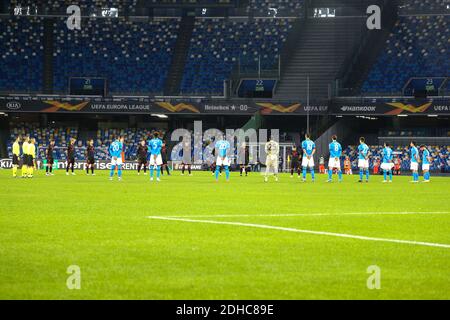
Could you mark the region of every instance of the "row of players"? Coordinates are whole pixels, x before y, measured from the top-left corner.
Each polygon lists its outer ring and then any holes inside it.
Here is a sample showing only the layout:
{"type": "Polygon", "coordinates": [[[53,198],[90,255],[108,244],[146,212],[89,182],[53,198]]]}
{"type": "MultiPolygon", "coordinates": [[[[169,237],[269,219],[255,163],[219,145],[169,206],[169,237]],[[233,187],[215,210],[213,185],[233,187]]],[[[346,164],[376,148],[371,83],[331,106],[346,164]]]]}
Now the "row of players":
{"type": "MultiPolygon", "coordinates": [[[[143,167],[146,174],[147,162],[150,170],[150,179],[152,182],[156,170],[156,180],[160,182],[160,175],[164,166],[169,175],[165,145],[159,137],[159,133],[155,132],[152,139],[147,144],[142,140],[138,148],[138,174],[143,167]],[[151,159],[148,161],[148,152],[151,159]]],[[[294,147],[291,158],[291,176],[294,169],[300,170],[300,161],[302,170],[302,181],[305,183],[308,169],[311,173],[312,181],[315,182],[314,157],[316,150],[315,144],[310,138],[309,134],[305,134],[305,140],[301,143],[302,155],[294,147]]],[[[421,159],[417,145],[413,140],[410,144],[411,148],[411,170],[413,174],[413,182],[419,182],[419,163],[422,162],[422,168],[424,176],[424,182],[430,182],[430,175],[429,171],[431,160],[430,153],[423,144],[419,147],[423,154],[421,159]]],[[[35,165],[36,151],[36,140],[27,136],[23,139],[22,150],[23,163],[22,168],[22,177],[32,177],[35,165]]],[[[328,178],[327,182],[332,182],[333,172],[337,172],[339,182],[343,180],[340,160],[342,153],[342,147],[335,134],[329,146],[328,178]]],[[[266,160],[266,169],[263,180],[267,181],[271,172],[277,182],[278,178],[279,158],[279,145],[275,140],[270,140],[265,144],[266,160]]],[[[116,170],[120,181],[122,177],[122,171],[124,143],[124,138],[119,136],[111,144],[108,151],[111,158],[110,180],[114,175],[116,170]]],[[[227,180],[229,180],[230,172],[230,161],[228,157],[228,152],[231,144],[225,140],[219,140],[214,144],[218,151],[214,173],[217,181],[223,167],[227,180]]],[[[359,140],[358,152],[359,182],[369,181],[369,159],[371,154],[363,136],[359,140]]],[[[384,182],[392,182],[393,157],[393,152],[388,143],[385,143],[382,152],[383,157],[381,166],[384,176],[384,182]]],[[[94,175],[95,153],[93,140],[89,140],[86,152],[87,163],[86,170],[94,175]]],[[[71,170],[74,175],[75,153],[75,139],[71,139],[67,151],[67,160],[66,175],[71,170]]],[[[20,149],[20,137],[17,138],[12,147],[13,155],[13,176],[16,177],[19,165],[20,149]]],[[[47,165],[46,170],[46,175],[52,175],[52,169],[54,161],[53,151],[55,145],[54,141],[50,141],[46,154],[47,165]]],[[[241,165],[241,173],[245,171],[246,165],[241,165]]],[[[188,169],[190,174],[190,165],[188,169]]]]}

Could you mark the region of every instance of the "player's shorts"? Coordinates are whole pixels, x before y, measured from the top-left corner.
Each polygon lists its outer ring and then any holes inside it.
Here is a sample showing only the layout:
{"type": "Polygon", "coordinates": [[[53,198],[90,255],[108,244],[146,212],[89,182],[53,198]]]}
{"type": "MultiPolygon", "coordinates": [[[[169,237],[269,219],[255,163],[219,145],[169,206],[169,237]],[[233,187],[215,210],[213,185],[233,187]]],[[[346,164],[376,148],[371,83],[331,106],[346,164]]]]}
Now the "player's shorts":
{"type": "Polygon", "coordinates": [[[111,165],[115,166],[116,165],[122,165],[123,161],[122,163],[122,158],[120,155],[118,158],[117,156],[115,160],[114,157],[111,159],[111,165]]]}
{"type": "Polygon", "coordinates": [[[17,165],[18,167],[19,163],[19,157],[17,155],[13,155],[12,163],[13,165],[17,165]]]}
{"type": "Polygon", "coordinates": [[[301,165],[300,164],[298,160],[294,161],[292,161],[291,164],[291,168],[297,168],[301,165]]]}
{"type": "Polygon", "coordinates": [[[68,158],[67,162],[70,163],[75,163],[75,158],[73,157],[69,158],[68,158]]]}
{"type": "Polygon", "coordinates": [[[381,169],[383,170],[390,171],[394,166],[394,164],[392,163],[382,163],[381,165],[381,169]]]}
{"type": "Polygon", "coordinates": [[[311,156],[309,160],[307,156],[303,156],[302,161],[302,167],[310,167],[310,168],[314,167],[314,160],[312,156],[311,156]]]}
{"type": "Polygon", "coordinates": [[[29,160],[29,155],[25,154],[22,156],[22,163],[24,166],[28,166],[29,160]]]}
{"type": "Polygon", "coordinates": [[[87,164],[91,164],[91,165],[95,164],[95,160],[94,157],[88,157],[87,162],[87,164]]]}
{"type": "Polygon", "coordinates": [[[147,162],[147,158],[145,157],[139,157],[138,160],[138,162],[140,165],[148,163],[147,162]]]}
{"type": "Polygon", "coordinates": [[[47,161],[48,166],[49,165],[53,165],[54,163],[54,159],[52,158],[48,158],[46,159],[47,161]]]}
{"type": "Polygon", "coordinates": [[[341,168],[340,160],[339,157],[336,161],[336,158],[330,158],[328,163],[328,167],[332,169],[334,169],[335,168],[340,170],[341,168]]]}
{"type": "Polygon", "coordinates": [[[216,162],[216,166],[228,166],[230,165],[230,161],[229,161],[228,157],[223,158],[221,157],[217,157],[216,162]]]}
{"type": "Polygon", "coordinates": [[[417,162],[411,162],[410,169],[413,171],[417,171],[419,167],[417,162]]]}
{"type": "Polygon", "coordinates": [[[157,165],[158,166],[162,165],[162,159],[161,154],[159,154],[156,156],[156,160],[155,157],[152,155],[150,155],[150,159],[149,164],[151,166],[157,165]]]}
{"type": "Polygon", "coordinates": [[[369,161],[366,159],[359,159],[358,162],[358,168],[362,168],[367,169],[369,168],[369,161]]]}
{"type": "Polygon", "coordinates": [[[424,171],[428,171],[430,168],[430,164],[422,164],[422,170],[424,171]]]}
{"type": "Polygon", "coordinates": [[[269,167],[278,167],[278,156],[276,155],[268,155],[266,159],[266,166],[269,167]]]}
{"type": "Polygon", "coordinates": [[[32,167],[30,166],[34,166],[34,157],[32,155],[28,155],[27,160],[28,158],[27,166],[32,167]]]}

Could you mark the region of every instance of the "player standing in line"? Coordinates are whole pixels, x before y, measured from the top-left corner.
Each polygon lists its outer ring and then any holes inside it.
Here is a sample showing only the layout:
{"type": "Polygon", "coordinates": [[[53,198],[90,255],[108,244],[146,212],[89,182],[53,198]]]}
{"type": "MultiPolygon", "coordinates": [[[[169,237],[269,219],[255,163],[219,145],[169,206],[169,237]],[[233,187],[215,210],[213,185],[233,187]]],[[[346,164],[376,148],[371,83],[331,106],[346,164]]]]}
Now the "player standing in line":
{"type": "Polygon", "coordinates": [[[168,176],[170,176],[171,175],[169,169],[168,165],[167,148],[166,142],[163,139],[163,142],[161,152],[162,159],[161,174],[164,174],[164,170],[166,170],[168,176]]]}
{"type": "Polygon", "coordinates": [[[359,176],[360,178],[358,182],[362,183],[364,174],[365,174],[366,180],[364,181],[369,182],[369,174],[370,176],[369,167],[369,157],[370,155],[369,148],[365,142],[365,138],[361,137],[359,141],[360,141],[360,145],[358,147],[358,158],[359,176]]]}
{"type": "Polygon", "coordinates": [[[122,177],[122,159],[121,154],[123,149],[123,145],[121,141],[120,136],[119,138],[114,140],[111,144],[109,148],[109,153],[111,157],[111,167],[109,180],[113,180],[113,177],[117,166],[117,168],[118,180],[121,181],[122,177]]]}
{"type": "Polygon", "coordinates": [[[291,151],[290,154],[290,162],[291,160],[290,167],[290,177],[293,178],[294,173],[294,169],[297,173],[298,178],[300,178],[301,171],[300,167],[301,155],[298,151],[296,146],[293,146],[291,151]]]}
{"type": "Polygon", "coordinates": [[[424,180],[423,182],[426,183],[430,182],[430,171],[429,173],[430,168],[430,164],[432,160],[429,150],[427,149],[425,145],[421,145],[420,148],[420,149],[422,152],[422,168],[424,180]]]}
{"type": "Polygon", "coordinates": [[[341,144],[337,141],[337,137],[338,136],[334,135],[332,137],[332,141],[329,145],[330,156],[328,166],[328,178],[327,182],[332,182],[332,180],[333,170],[336,169],[338,173],[339,181],[340,182],[342,182],[342,173],[340,161],[340,158],[342,154],[342,148],[341,144]]]}
{"type": "Polygon", "coordinates": [[[46,167],[46,176],[53,175],[52,170],[54,162],[54,150],[55,142],[54,140],[50,140],[46,152],[46,158],[47,162],[46,167]]]}
{"type": "Polygon", "coordinates": [[[148,174],[147,173],[147,169],[148,147],[147,148],[146,143],[145,139],[142,139],[138,147],[137,153],[138,159],[138,169],[137,167],[138,175],[139,175],[142,168],[143,166],[144,175],[148,174]]]}
{"type": "Polygon", "coordinates": [[[28,161],[27,165],[28,171],[27,177],[30,178],[32,178],[34,169],[36,167],[35,163],[36,155],[36,142],[35,138],[31,138],[30,141],[28,148],[28,161]]]}
{"type": "Polygon", "coordinates": [[[94,171],[95,161],[95,152],[94,141],[93,139],[89,139],[86,151],[87,166],[86,164],[86,174],[89,175],[89,169],[91,169],[91,172],[93,176],[95,175],[94,171]]]}
{"type": "Polygon", "coordinates": [[[302,182],[306,182],[307,168],[309,167],[312,178],[312,182],[316,181],[315,180],[314,163],[314,155],[316,151],[315,143],[310,139],[310,135],[309,134],[305,134],[305,139],[302,143],[303,155],[302,161],[302,165],[303,173],[302,182]]]}
{"type": "Polygon", "coordinates": [[[278,172],[279,162],[278,164],[279,156],[279,144],[271,138],[265,145],[265,151],[267,155],[266,162],[266,169],[264,179],[265,182],[267,182],[270,169],[272,168],[273,170],[275,181],[278,181],[278,172]]]}
{"type": "Polygon", "coordinates": [[[150,181],[153,181],[154,171],[156,168],[156,181],[160,182],[160,177],[162,161],[161,153],[162,145],[163,144],[161,139],[159,139],[159,134],[160,133],[156,132],[153,135],[153,139],[150,140],[148,144],[149,149],[150,153],[150,159],[149,163],[150,169],[150,181]]]}
{"type": "Polygon", "coordinates": [[[29,155],[28,157],[29,139],[30,139],[28,135],[24,138],[22,145],[22,165],[21,174],[22,178],[23,178],[27,177],[28,171],[29,155]]]}
{"type": "Polygon", "coordinates": [[[387,183],[387,175],[389,172],[389,183],[392,183],[393,178],[393,174],[392,169],[394,165],[392,161],[393,161],[393,152],[389,145],[389,143],[385,142],[384,144],[384,148],[382,151],[383,156],[383,160],[381,166],[381,168],[383,171],[384,178],[383,183],[387,183]]]}
{"type": "Polygon", "coordinates": [[[249,161],[250,157],[249,152],[250,151],[248,145],[247,147],[246,143],[243,143],[240,150],[241,157],[243,154],[244,159],[243,163],[240,164],[240,174],[241,178],[244,172],[247,178],[250,165],[249,167],[249,161]]]}
{"type": "Polygon", "coordinates": [[[69,145],[67,149],[67,160],[66,175],[69,175],[69,169],[71,168],[72,175],[75,175],[74,171],[75,157],[75,143],[76,139],[72,138],[71,137],[69,145]]]}
{"type": "Polygon", "coordinates": [[[13,159],[12,160],[12,169],[13,177],[16,178],[19,165],[20,151],[20,136],[17,136],[12,146],[13,159]]]}
{"type": "Polygon", "coordinates": [[[411,162],[410,168],[413,174],[413,181],[410,182],[414,183],[418,183],[419,182],[419,178],[418,167],[420,159],[419,154],[419,152],[414,141],[413,140],[410,144],[411,162]]]}
{"type": "Polygon", "coordinates": [[[215,178],[217,182],[218,180],[221,166],[222,167],[223,166],[225,170],[226,177],[226,181],[229,181],[230,173],[229,169],[230,163],[229,159],[227,156],[228,149],[230,149],[230,143],[226,140],[221,139],[223,140],[219,140],[215,143],[215,147],[218,151],[218,154],[216,162],[215,171],[215,178]]]}

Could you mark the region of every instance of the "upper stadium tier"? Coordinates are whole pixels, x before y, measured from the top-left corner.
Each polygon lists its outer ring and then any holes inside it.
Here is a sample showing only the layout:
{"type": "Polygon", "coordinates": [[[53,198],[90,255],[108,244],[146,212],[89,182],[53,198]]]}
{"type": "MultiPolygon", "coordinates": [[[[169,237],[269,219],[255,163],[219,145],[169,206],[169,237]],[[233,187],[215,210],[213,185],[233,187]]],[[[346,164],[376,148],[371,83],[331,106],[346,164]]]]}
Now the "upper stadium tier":
{"type": "MultiPolygon", "coordinates": [[[[271,93],[276,99],[305,99],[307,95],[312,99],[328,99],[333,96],[358,95],[402,95],[404,87],[411,78],[449,78],[450,10],[447,0],[400,0],[398,6],[389,1],[373,0],[383,8],[382,32],[367,31],[365,11],[370,0],[300,0],[196,1],[82,0],[69,2],[80,5],[82,11],[81,30],[70,30],[67,26],[67,17],[41,14],[14,16],[11,10],[19,6],[23,9],[35,6],[56,12],[65,9],[69,1],[46,0],[39,2],[23,0],[11,0],[6,5],[10,14],[0,15],[0,93],[26,93],[69,94],[69,79],[76,77],[98,77],[106,79],[108,95],[202,95],[222,95],[225,91],[237,96],[239,80],[250,78],[269,78],[278,81],[271,93]],[[245,16],[210,16],[194,11],[162,17],[149,12],[158,4],[172,5],[229,4],[234,9],[241,9],[245,16]],[[94,9],[118,7],[119,18],[93,16],[94,9]],[[144,19],[142,12],[148,12],[144,19]]],[[[448,92],[450,80],[446,80],[439,89],[448,92]]]]}
{"type": "Polygon", "coordinates": [[[407,80],[412,77],[446,77],[450,75],[450,16],[437,15],[439,16],[410,16],[400,17],[388,38],[385,47],[370,72],[362,88],[363,93],[381,92],[392,93],[400,93],[407,80]]]}

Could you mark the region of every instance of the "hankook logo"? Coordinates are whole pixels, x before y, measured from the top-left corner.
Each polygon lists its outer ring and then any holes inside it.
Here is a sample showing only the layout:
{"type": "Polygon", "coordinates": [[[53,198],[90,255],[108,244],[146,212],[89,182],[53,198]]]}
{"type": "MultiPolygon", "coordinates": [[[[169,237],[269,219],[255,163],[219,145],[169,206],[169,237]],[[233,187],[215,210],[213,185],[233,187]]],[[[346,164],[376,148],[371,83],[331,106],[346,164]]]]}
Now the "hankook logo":
{"type": "Polygon", "coordinates": [[[20,102],[12,101],[14,102],[9,102],[6,104],[6,108],[7,108],[11,110],[16,110],[21,108],[21,106],[20,102]]]}

